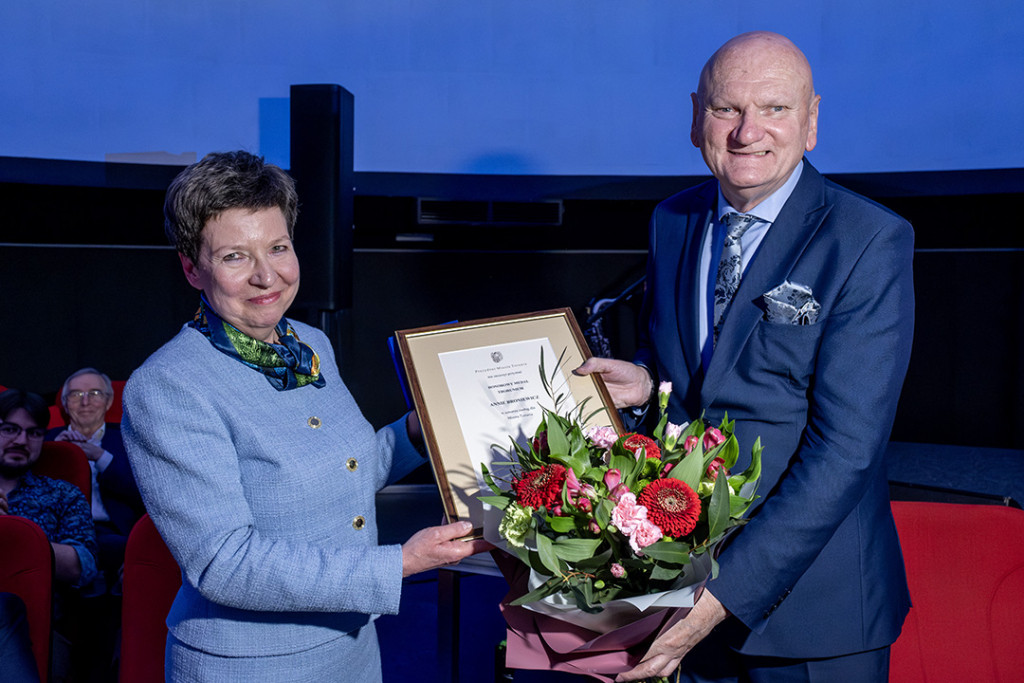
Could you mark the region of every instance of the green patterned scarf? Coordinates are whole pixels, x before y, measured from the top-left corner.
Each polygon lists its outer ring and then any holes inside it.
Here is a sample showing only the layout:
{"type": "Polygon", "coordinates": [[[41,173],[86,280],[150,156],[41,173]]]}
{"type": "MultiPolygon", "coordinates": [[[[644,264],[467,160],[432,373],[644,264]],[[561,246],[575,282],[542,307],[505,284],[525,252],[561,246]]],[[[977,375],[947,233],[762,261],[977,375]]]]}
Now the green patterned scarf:
{"type": "Polygon", "coordinates": [[[320,372],[320,361],[318,355],[306,344],[300,341],[292,327],[282,318],[275,328],[281,343],[272,344],[252,338],[219,317],[204,296],[201,296],[200,306],[193,320],[189,325],[204,335],[218,350],[265,375],[270,383],[279,391],[291,390],[309,384],[319,388],[326,384],[320,372]]]}

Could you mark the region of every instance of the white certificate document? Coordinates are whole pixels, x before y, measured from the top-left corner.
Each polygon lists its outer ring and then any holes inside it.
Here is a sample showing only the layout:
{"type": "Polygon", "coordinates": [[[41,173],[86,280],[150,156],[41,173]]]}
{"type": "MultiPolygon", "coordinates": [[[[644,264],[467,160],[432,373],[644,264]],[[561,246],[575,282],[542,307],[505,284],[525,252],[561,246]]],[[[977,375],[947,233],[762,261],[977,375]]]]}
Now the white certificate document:
{"type": "Polygon", "coordinates": [[[509,459],[508,450],[513,440],[527,447],[543,417],[542,409],[554,410],[554,401],[548,394],[540,375],[541,355],[543,351],[545,372],[554,393],[567,395],[560,410],[564,413],[575,408],[565,377],[558,365],[558,356],[547,337],[446,352],[438,356],[470,458],[473,463],[480,489],[487,490],[482,474],[481,464],[485,464],[493,474],[492,461],[509,459]]]}

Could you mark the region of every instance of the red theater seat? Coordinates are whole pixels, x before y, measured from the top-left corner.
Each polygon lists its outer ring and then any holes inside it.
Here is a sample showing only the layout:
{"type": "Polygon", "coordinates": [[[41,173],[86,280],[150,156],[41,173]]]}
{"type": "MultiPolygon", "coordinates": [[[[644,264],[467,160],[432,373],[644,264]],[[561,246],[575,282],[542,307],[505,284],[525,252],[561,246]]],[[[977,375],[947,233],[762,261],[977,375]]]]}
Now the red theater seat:
{"type": "Polygon", "coordinates": [[[91,507],[91,472],[85,452],[77,445],[66,441],[52,442],[48,441],[43,443],[41,455],[31,469],[35,474],[64,480],[76,485],[80,488],[91,507]]]}
{"type": "Polygon", "coordinates": [[[51,545],[42,529],[28,519],[15,516],[0,515],[0,591],[18,595],[26,605],[33,654],[37,663],[41,681],[47,681],[51,648],[52,594],[53,586],[53,557],[51,545]]]}
{"type": "Polygon", "coordinates": [[[181,583],[180,570],[159,534],[148,513],[137,522],[129,536],[126,549],[123,582],[122,627],[120,683],[154,683],[164,680],[164,652],[167,634],[166,617],[181,583]]]}
{"type": "Polygon", "coordinates": [[[892,648],[890,681],[896,683],[982,681],[992,683],[1024,681],[1024,557],[1024,510],[995,505],[979,505],[894,501],[892,507],[904,556],[913,606],[900,636],[892,648]]]}

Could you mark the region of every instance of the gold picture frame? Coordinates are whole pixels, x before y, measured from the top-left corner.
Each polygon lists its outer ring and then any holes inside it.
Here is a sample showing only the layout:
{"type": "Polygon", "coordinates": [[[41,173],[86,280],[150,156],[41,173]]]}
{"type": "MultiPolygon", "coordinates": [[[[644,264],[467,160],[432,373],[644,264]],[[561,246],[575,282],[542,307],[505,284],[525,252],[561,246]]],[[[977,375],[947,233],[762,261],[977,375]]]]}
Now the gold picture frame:
{"type": "MultiPolygon", "coordinates": [[[[398,331],[396,337],[411,397],[418,417],[448,522],[468,519],[478,531],[485,523],[485,507],[476,499],[484,487],[479,465],[510,458],[492,446],[508,449],[511,438],[521,442],[530,438],[542,415],[540,406],[553,407],[552,396],[541,396],[541,356],[554,393],[569,396],[568,407],[585,404],[584,416],[591,416],[588,424],[613,427],[622,434],[622,424],[601,377],[597,375],[578,376],[571,372],[592,355],[570,308],[564,308],[398,331]],[[498,432],[504,433],[504,440],[493,438],[498,432]]],[[[492,470],[497,479],[503,474],[492,470]]]]}

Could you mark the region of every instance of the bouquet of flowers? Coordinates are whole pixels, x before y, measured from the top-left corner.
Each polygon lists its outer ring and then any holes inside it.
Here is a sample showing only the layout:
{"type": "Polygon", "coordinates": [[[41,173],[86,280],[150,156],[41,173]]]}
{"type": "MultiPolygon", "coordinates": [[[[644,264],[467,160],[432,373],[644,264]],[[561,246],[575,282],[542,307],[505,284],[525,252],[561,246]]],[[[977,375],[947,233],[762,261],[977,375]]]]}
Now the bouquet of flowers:
{"type": "MultiPolygon", "coordinates": [[[[481,496],[481,501],[504,511],[497,532],[507,548],[530,570],[526,592],[511,600],[507,607],[523,606],[591,630],[596,637],[616,631],[650,614],[650,607],[690,605],[709,576],[717,575],[716,548],[730,529],[745,522],[743,516],[754,500],[761,467],[760,439],[753,444],[750,466],[741,473],[731,473],[738,460],[739,446],[727,416],[716,428],[700,420],[679,426],[668,422],[666,413],[672,384],[663,381],[658,390],[659,419],[652,438],[634,433],[619,435],[611,427],[584,427],[593,415],[585,415],[585,403],[562,415],[562,397],[555,397],[555,410],[544,410],[543,419],[528,446],[512,442],[509,461],[482,468],[484,479],[494,494],[481,496]],[[504,477],[496,477],[498,465],[509,468],[504,477]],[[675,593],[685,593],[688,601],[672,601],[675,593]]],[[[583,641],[588,652],[594,650],[594,641],[583,641]]],[[[668,628],[663,620],[655,628],[668,628]]],[[[579,670],[594,675],[592,668],[579,670]]]]}

